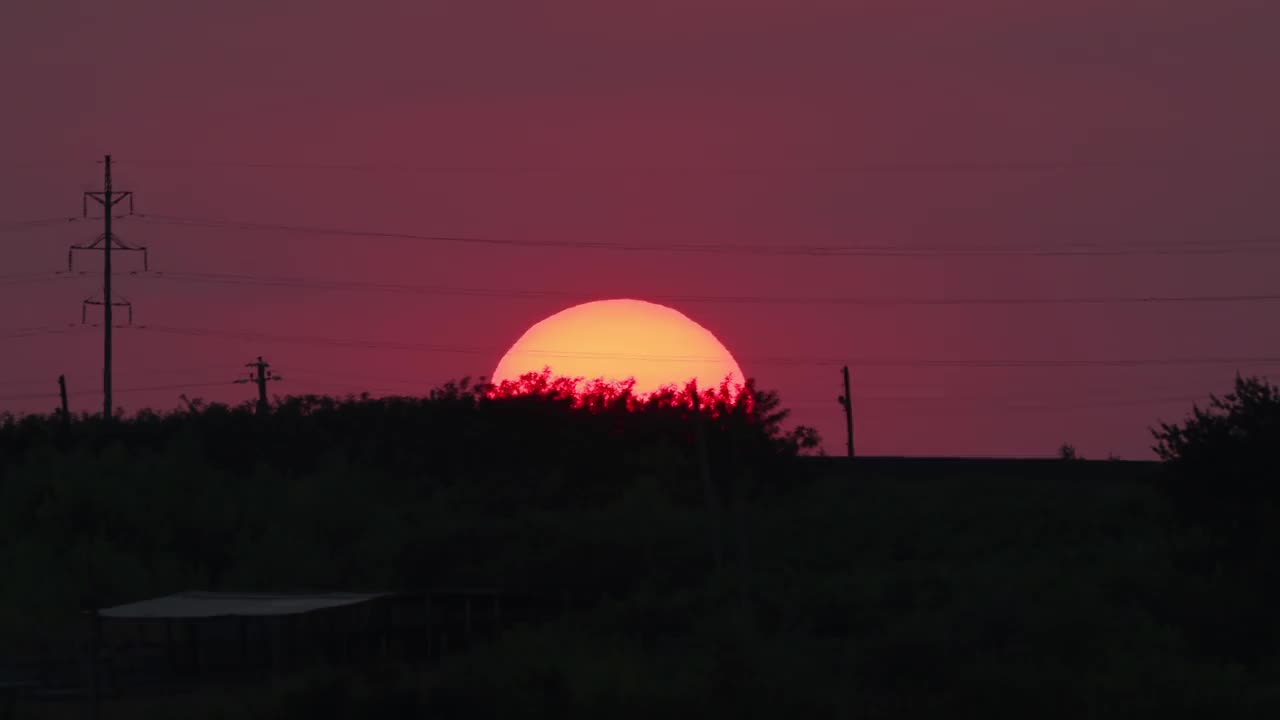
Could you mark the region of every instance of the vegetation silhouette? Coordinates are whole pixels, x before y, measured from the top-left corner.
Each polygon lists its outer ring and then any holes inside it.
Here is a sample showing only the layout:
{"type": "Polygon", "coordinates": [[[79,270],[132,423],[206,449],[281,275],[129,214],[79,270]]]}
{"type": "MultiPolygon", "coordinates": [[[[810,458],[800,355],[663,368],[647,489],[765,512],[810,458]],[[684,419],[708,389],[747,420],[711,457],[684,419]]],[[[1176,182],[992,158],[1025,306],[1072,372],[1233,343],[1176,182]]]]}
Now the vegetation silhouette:
{"type": "Polygon", "coordinates": [[[104,428],[95,418],[7,417],[0,428],[0,646],[13,651],[49,645],[80,609],[188,589],[399,589],[478,584],[569,594],[578,600],[560,619],[515,628],[497,640],[429,667],[372,667],[362,674],[321,667],[270,688],[235,688],[108,706],[109,717],[532,717],[632,717],[713,712],[749,717],[1219,717],[1280,717],[1280,672],[1274,575],[1276,389],[1259,380],[1238,380],[1233,393],[1155,432],[1162,464],[1091,461],[941,465],[797,458],[816,449],[816,434],[788,427],[778,396],[748,388],[745,403],[728,385],[700,390],[697,416],[686,387],[636,397],[625,383],[574,393],[576,382],[538,373],[504,387],[462,380],[415,398],[278,398],[270,413],[194,401],[168,413],[143,412],[104,428]],[[702,419],[711,474],[726,503],[726,564],[718,571],[706,549],[709,520],[695,447],[702,419]]]}
{"type": "Polygon", "coordinates": [[[1194,406],[1190,416],[1181,423],[1163,423],[1152,432],[1156,439],[1155,453],[1170,465],[1169,488],[1188,518],[1204,524],[1218,534],[1237,536],[1240,541],[1252,542],[1251,534],[1265,529],[1280,497],[1280,390],[1262,379],[1237,377],[1232,392],[1222,397],[1212,396],[1208,407],[1194,406]]]}
{"type": "MultiPolygon", "coordinates": [[[[537,590],[588,584],[594,591],[622,591],[635,577],[630,557],[606,547],[573,555],[549,541],[529,557],[505,550],[519,523],[491,521],[603,508],[646,485],[694,515],[701,511],[702,495],[691,451],[695,433],[689,396],[672,388],[638,398],[628,384],[597,383],[574,393],[575,381],[543,372],[497,387],[462,379],[415,398],[301,396],[278,399],[269,415],[259,416],[251,403],[235,407],[192,401],[183,409],[165,413],[146,411],[105,425],[96,417],[80,416],[68,426],[52,416],[5,417],[0,424],[0,553],[9,563],[11,581],[0,594],[9,610],[0,628],[14,634],[74,611],[178,589],[412,589],[452,582],[498,583],[537,590]]],[[[805,427],[783,430],[786,414],[775,394],[724,385],[699,391],[709,456],[723,478],[749,464],[759,479],[783,477],[787,458],[816,447],[817,435],[805,427]]],[[[576,529],[568,526],[555,534],[567,543],[576,529]]]]}
{"type": "Polygon", "coordinates": [[[1195,406],[1182,423],[1163,423],[1153,431],[1156,452],[1168,465],[1165,487],[1183,526],[1178,558],[1185,568],[1183,592],[1171,596],[1185,602],[1168,608],[1167,616],[1187,626],[1190,639],[1206,652],[1249,665],[1272,661],[1280,633],[1276,626],[1274,609],[1280,601],[1280,571],[1274,557],[1280,546],[1280,390],[1263,379],[1236,377],[1233,390],[1222,397],[1212,396],[1208,407],[1195,406]],[[1193,600],[1223,593],[1222,603],[1209,604],[1193,600]]]}

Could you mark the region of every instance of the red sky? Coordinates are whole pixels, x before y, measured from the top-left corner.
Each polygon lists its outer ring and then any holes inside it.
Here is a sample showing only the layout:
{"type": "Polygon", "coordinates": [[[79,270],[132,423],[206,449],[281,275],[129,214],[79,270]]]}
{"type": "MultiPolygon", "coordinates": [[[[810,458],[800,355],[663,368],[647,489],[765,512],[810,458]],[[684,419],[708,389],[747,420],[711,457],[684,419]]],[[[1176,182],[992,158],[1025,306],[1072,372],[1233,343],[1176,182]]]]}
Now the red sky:
{"type": "MultiPolygon", "coordinates": [[[[104,152],[117,158],[117,186],[136,191],[139,212],[187,217],[525,241],[583,243],[1057,249],[1086,243],[1112,249],[1142,245],[1178,252],[1163,255],[834,257],[683,254],[350,238],[120,222],[122,239],[150,246],[153,270],[555,292],[586,298],[688,296],[951,299],[1275,293],[1278,253],[1241,251],[1276,241],[1280,98],[1271,88],[1280,66],[1280,4],[1248,0],[882,2],[698,0],[634,3],[473,0],[454,2],[85,2],[51,0],[0,9],[0,81],[7,110],[0,118],[0,277],[61,269],[67,244],[91,241],[97,228],[87,222],[14,231],[8,223],[78,214],[81,191],[95,186],[104,152]],[[1216,253],[1183,254],[1189,243],[1216,253]]],[[[1273,374],[1280,363],[1058,367],[927,367],[917,361],[1280,358],[1273,313],[1280,303],[874,306],[723,302],[670,303],[719,335],[758,384],[779,390],[799,421],[819,427],[831,452],[842,451],[838,360],[853,363],[859,451],[871,454],[1046,455],[1070,441],[1086,456],[1147,457],[1150,424],[1182,416],[1192,400],[1228,389],[1233,372],[1273,374]]],[[[278,392],[408,391],[464,375],[485,375],[524,328],[568,304],[564,298],[477,297],[241,285],[125,277],[117,282],[144,328],[117,332],[117,383],[121,405],[173,407],[181,390],[223,401],[250,397],[244,385],[202,385],[231,379],[261,353],[286,377],[278,392]],[[156,327],[375,341],[363,348],[159,333],[156,327]]],[[[14,338],[6,330],[76,324],[95,279],[0,281],[0,396],[11,410],[48,410],[56,398],[11,397],[54,391],[57,373],[67,374],[77,410],[98,408],[100,331],[14,338]]]]}

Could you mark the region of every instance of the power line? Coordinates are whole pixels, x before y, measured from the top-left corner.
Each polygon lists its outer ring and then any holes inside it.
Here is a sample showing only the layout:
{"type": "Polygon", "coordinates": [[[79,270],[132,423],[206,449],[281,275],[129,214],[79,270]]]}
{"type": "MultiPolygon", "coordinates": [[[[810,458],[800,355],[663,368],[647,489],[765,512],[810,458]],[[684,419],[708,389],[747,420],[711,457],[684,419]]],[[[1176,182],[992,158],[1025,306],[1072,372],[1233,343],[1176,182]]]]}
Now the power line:
{"type": "Polygon", "coordinates": [[[344,372],[321,370],[303,368],[299,369],[294,368],[290,371],[292,375],[308,376],[349,381],[365,381],[383,383],[419,386],[429,384],[428,380],[420,378],[415,379],[399,377],[391,377],[379,375],[370,375],[344,372]]]}
{"type": "MultiPolygon", "coordinates": [[[[1091,402],[1068,401],[1060,402],[1026,402],[1014,397],[970,395],[957,396],[951,395],[925,397],[920,396],[870,394],[854,394],[854,400],[858,402],[891,403],[914,403],[934,405],[988,405],[994,408],[1035,410],[1044,409],[1082,409],[1120,407],[1160,403],[1191,403],[1207,399],[1207,395],[1157,396],[1141,396],[1091,402]]],[[[831,408],[831,401],[806,400],[786,404],[791,407],[831,408]]]]}
{"type": "Polygon", "coordinates": [[[82,218],[68,217],[61,217],[57,218],[48,218],[23,221],[12,221],[0,222],[0,233],[16,232],[24,230],[33,229],[60,224],[65,224],[79,221],[82,218]]]}
{"type": "Polygon", "coordinates": [[[416,352],[470,354],[488,354],[492,349],[482,348],[411,343],[303,336],[285,336],[247,331],[189,328],[155,325],[134,325],[131,329],[148,332],[194,337],[235,339],[250,342],[276,342],[341,348],[386,350],[416,352]]]}
{"type": "MultiPolygon", "coordinates": [[[[388,239],[490,246],[640,252],[663,252],[685,254],[729,254],[769,256],[936,258],[947,257],[1107,257],[1169,255],[1217,255],[1241,253],[1280,253],[1280,244],[1238,244],[1229,246],[1181,247],[1135,246],[1116,248],[1082,245],[1058,248],[969,247],[898,248],[890,246],[844,245],[685,244],[679,243],[647,244],[560,240],[542,240],[425,234],[393,231],[348,229],[150,214],[136,214],[142,222],[170,226],[257,232],[268,232],[363,239],[388,239]]],[[[1257,239],[1248,243],[1265,242],[1257,239]]]]}
{"type": "MultiPolygon", "coordinates": [[[[193,372],[199,373],[202,378],[207,374],[226,372],[229,366],[215,366],[193,367],[188,366],[180,368],[149,368],[144,371],[125,372],[116,374],[117,378],[135,379],[144,378],[190,378],[193,372]]],[[[0,379],[0,387],[20,385],[40,385],[47,382],[48,376],[22,378],[0,379]]]]}
{"type": "MultiPolygon", "coordinates": [[[[1155,406],[1204,402],[1208,397],[1204,395],[1161,396],[1146,396],[1089,402],[1046,402],[1030,403],[1009,397],[993,396],[939,396],[933,397],[874,395],[854,395],[857,402],[919,404],[934,407],[948,407],[954,409],[976,407],[1005,411],[1060,411],[1155,406]]],[[[307,380],[302,386],[318,385],[374,393],[404,394],[407,388],[367,387],[359,384],[367,381],[390,384],[417,385],[424,384],[389,378],[367,378],[363,380],[353,377],[345,381],[337,381],[348,376],[333,374],[334,381],[307,380]]],[[[825,409],[830,407],[830,402],[804,401],[784,402],[783,406],[789,409],[825,409]]]]}
{"type": "MultiPolygon", "coordinates": [[[[1076,407],[1072,405],[1057,404],[1057,400],[1078,402],[1080,394],[1074,393],[1056,398],[1053,403],[1026,404],[1026,394],[998,395],[987,393],[958,393],[947,390],[933,395],[894,395],[853,393],[853,400],[860,401],[974,404],[994,403],[1022,408],[1057,407],[1076,407]]],[[[324,384],[348,387],[361,382],[420,387],[431,384],[426,378],[407,378],[365,374],[342,371],[303,368],[293,370],[292,374],[310,378],[326,378],[329,382],[307,379],[302,384],[309,385],[324,384]]],[[[1083,403],[1079,407],[1121,407],[1131,403],[1160,402],[1193,402],[1205,399],[1206,395],[1194,396],[1144,395],[1128,399],[1114,399],[1083,403]]],[[[899,390],[919,390],[921,386],[913,384],[877,383],[871,385],[863,384],[862,388],[880,392],[899,390]]],[[[830,402],[802,401],[785,403],[790,407],[813,407],[830,408],[830,402]]],[[[1117,393],[1102,386],[1089,388],[1110,398],[1117,393]]],[[[1166,392],[1171,389],[1166,386],[1147,388],[1147,393],[1166,392]]],[[[404,389],[369,388],[387,392],[400,392],[404,389]]]]}
{"type": "MultiPolygon", "coordinates": [[[[856,401],[877,404],[895,403],[916,403],[930,406],[930,412],[961,412],[967,414],[975,414],[970,408],[975,407],[1002,412],[1062,412],[1078,410],[1097,410],[1136,407],[1156,407],[1176,405],[1187,405],[1206,402],[1207,397],[1203,395],[1141,397],[1093,402],[1040,403],[1011,402],[997,398],[925,398],[898,396],[869,395],[855,397],[856,401]]],[[[792,409],[802,408],[811,409],[830,407],[830,402],[803,401],[783,404],[792,409]]]]}
{"type": "MultiPolygon", "coordinates": [[[[1114,296],[967,298],[817,297],[748,295],[644,295],[655,301],[678,303],[745,304],[896,306],[1013,305],[1062,305],[1225,303],[1280,302],[1280,293],[1260,294],[1114,296]]],[[[220,284],[326,290],[368,291],[391,293],[518,299],[551,299],[586,301],[600,298],[600,294],[541,290],[480,288],[291,277],[277,277],[222,273],[196,273],[180,271],[148,274],[140,276],[156,279],[220,284]]]]}
{"type": "Polygon", "coordinates": [[[13,330],[0,330],[0,339],[11,340],[49,335],[70,334],[78,332],[80,328],[76,326],[59,327],[53,326],[43,326],[42,327],[11,329],[13,330]]]}
{"type": "MultiPolygon", "coordinates": [[[[1054,368],[1252,365],[1280,364],[1280,356],[1243,356],[1234,357],[1111,359],[975,359],[957,360],[893,358],[862,358],[846,361],[851,367],[980,368],[1054,368]]],[[[224,330],[148,325],[138,325],[131,328],[140,331],[196,337],[235,339],[256,342],[274,342],[353,349],[480,355],[504,353],[506,348],[442,345],[315,336],[289,336],[234,330],[224,330]]],[[[532,349],[524,352],[532,358],[580,358],[678,362],[715,359],[705,356],[556,351],[532,349]]],[[[745,357],[741,362],[759,365],[792,366],[839,366],[846,363],[845,359],[808,357],[745,357]]]]}
{"type": "MultiPolygon", "coordinates": [[[[874,403],[920,403],[947,410],[960,411],[972,406],[1004,412],[1053,412],[1130,407],[1150,407],[1204,402],[1208,398],[1204,395],[1160,396],[1143,396],[1093,402],[1041,402],[1037,403],[1011,402],[1008,398],[997,396],[973,396],[959,397],[951,396],[927,397],[872,395],[857,395],[856,400],[874,403]]],[[[119,388],[115,392],[127,394],[212,387],[228,387],[233,383],[223,380],[214,380],[119,388]]],[[[362,386],[359,379],[343,382],[310,380],[303,387],[319,386],[347,390],[349,394],[378,393],[402,395],[403,389],[362,386]]],[[[0,395],[0,401],[57,399],[59,393],[52,391],[0,395]]],[[[790,409],[828,407],[830,402],[802,401],[784,403],[790,409]]],[[[68,392],[70,398],[97,394],[92,390],[68,392]]],[[[401,382],[396,380],[384,379],[380,382],[401,382]]]]}
{"type": "MultiPolygon", "coordinates": [[[[193,382],[159,385],[118,388],[114,389],[115,394],[123,394],[172,390],[178,390],[201,387],[225,386],[230,387],[232,382],[224,380],[223,381],[193,382]]],[[[0,396],[0,401],[57,398],[57,391],[6,395],[0,396]]],[[[90,390],[68,392],[69,397],[97,395],[100,391],[90,390]]]]}
{"type": "Polygon", "coordinates": [[[54,272],[47,271],[29,273],[13,274],[0,276],[0,287],[7,287],[48,283],[56,282],[80,278],[88,275],[85,271],[68,272],[54,272]]]}
{"type": "Polygon", "coordinates": [[[23,285],[40,283],[67,279],[68,275],[50,272],[34,272],[27,273],[0,275],[0,287],[23,285]]]}
{"type": "Polygon", "coordinates": [[[399,165],[372,163],[328,163],[273,161],[208,161],[195,160],[181,163],[134,161],[127,163],[131,167],[169,170],[219,168],[229,169],[414,174],[465,174],[614,175],[846,175],[869,174],[1033,173],[1088,169],[1093,170],[1168,167],[1170,163],[1146,161],[1106,161],[1049,160],[1033,161],[966,161],[894,162],[798,166],[743,165],[730,167],[653,165],[575,166],[527,165],[520,166],[476,165],[399,165]]]}

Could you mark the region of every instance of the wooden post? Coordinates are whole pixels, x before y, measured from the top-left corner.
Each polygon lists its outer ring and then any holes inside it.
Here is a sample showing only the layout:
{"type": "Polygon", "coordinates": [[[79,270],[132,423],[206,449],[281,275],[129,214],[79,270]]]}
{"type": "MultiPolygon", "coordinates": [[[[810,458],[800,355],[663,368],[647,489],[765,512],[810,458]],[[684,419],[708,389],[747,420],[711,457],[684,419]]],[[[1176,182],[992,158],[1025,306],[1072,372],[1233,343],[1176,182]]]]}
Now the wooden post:
{"type": "Polygon", "coordinates": [[[238,617],[238,623],[240,650],[240,668],[241,672],[246,672],[248,665],[248,648],[247,627],[248,619],[244,616],[238,617]]]}
{"type": "Polygon", "coordinates": [[[68,399],[65,375],[60,375],[58,379],[60,398],[60,409],[61,419],[64,429],[69,428],[70,424],[70,420],[68,399]]]}
{"type": "Polygon", "coordinates": [[[342,652],[343,662],[347,663],[351,661],[353,657],[352,646],[352,627],[354,624],[351,620],[352,610],[344,613],[348,622],[342,627],[342,652]]]}
{"type": "Polygon", "coordinates": [[[325,614],[326,620],[325,629],[324,652],[326,660],[330,665],[339,665],[341,660],[338,654],[338,649],[337,645],[338,639],[337,624],[337,619],[338,613],[331,611],[325,614]]]}
{"type": "Polygon", "coordinates": [[[192,668],[194,677],[199,678],[202,673],[203,668],[202,655],[202,649],[200,635],[200,621],[192,620],[187,621],[188,634],[191,644],[192,668]]]}
{"type": "Polygon", "coordinates": [[[282,629],[281,652],[282,668],[288,670],[294,668],[295,652],[295,625],[297,616],[293,615],[285,615],[282,629]]]}
{"type": "Polygon", "coordinates": [[[381,640],[381,656],[384,661],[389,655],[391,630],[393,619],[393,611],[392,604],[388,601],[384,601],[381,608],[381,626],[379,632],[381,640]]]}
{"type": "Polygon", "coordinates": [[[275,642],[275,635],[274,633],[275,625],[271,618],[263,618],[259,627],[260,627],[264,643],[265,657],[266,667],[269,674],[274,674],[278,664],[275,642]]]}
{"type": "Polygon", "coordinates": [[[89,650],[90,698],[90,716],[92,720],[99,720],[101,716],[101,694],[99,680],[100,648],[101,644],[101,618],[96,608],[89,611],[91,615],[91,634],[89,650]]]}
{"type": "Polygon", "coordinates": [[[165,621],[166,651],[169,665],[168,669],[171,675],[176,675],[178,662],[177,659],[172,620],[166,619],[165,621]]]}

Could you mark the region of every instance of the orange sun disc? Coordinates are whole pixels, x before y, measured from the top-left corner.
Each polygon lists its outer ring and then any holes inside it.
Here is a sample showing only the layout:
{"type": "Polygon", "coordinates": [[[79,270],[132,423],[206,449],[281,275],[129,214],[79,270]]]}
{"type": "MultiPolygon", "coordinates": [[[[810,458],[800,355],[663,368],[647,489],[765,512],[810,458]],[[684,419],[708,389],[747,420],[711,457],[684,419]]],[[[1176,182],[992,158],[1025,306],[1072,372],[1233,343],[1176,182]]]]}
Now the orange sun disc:
{"type": "Polygon", "coordinates": [[[651,393],[665,386],[685,388],[690,381],[696,381],[699,389],[710,389],[727,380],[733,388],[746,382],[742,371],[726,347],[708,330],[675,309],[644,301],[628,299],[613,299],[586,303],[563,310],[533,325],[511,346],[494,371],[492,381],[496,385],[549,368],[553,376],[577,378],[585,382],[600,380],[613,384],[634,378],[634,392],[641,395],[651,393]]]}

